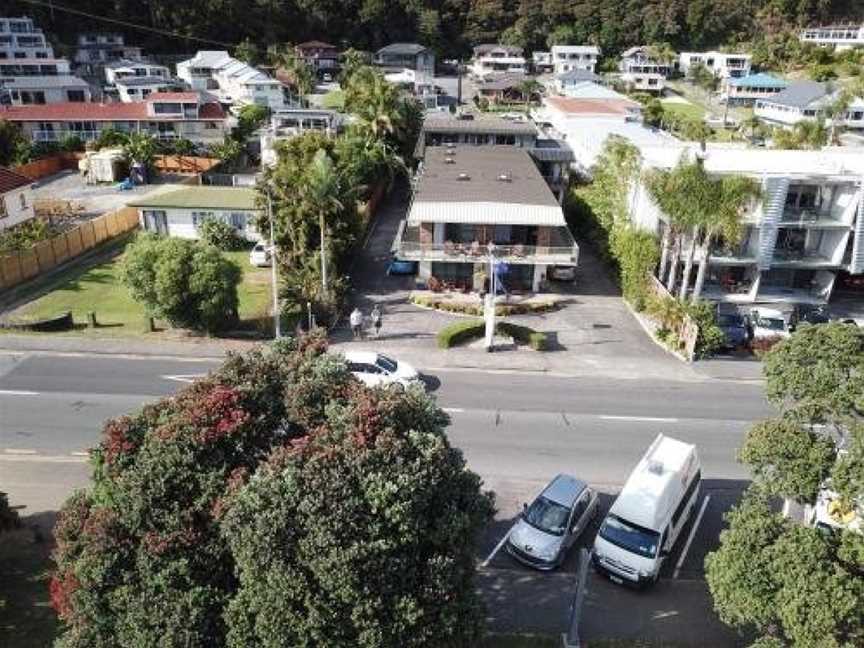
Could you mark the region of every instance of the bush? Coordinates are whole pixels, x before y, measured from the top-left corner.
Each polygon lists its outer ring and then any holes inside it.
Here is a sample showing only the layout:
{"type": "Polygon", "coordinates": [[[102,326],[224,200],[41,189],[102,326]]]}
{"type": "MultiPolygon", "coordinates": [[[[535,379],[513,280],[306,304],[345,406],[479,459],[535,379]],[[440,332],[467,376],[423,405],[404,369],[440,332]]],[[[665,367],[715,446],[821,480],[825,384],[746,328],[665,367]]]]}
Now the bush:
{"type": "Polygon", "coordinates": [[[775,346],[783,340],[783,338],[779,336],[772,336],[774,337],[755,339],[751,341],[751,348],[756,356],[760,359],[775,346]]]}
{"type": "Polygon", "coordinates": [[[725,341],[725,336],[723,332],[716,324],[715,309],[713,305],[705,301],[701,301],[687,305],[686,310],[698,327],[698,334],[695,349],[695,358],[707,358],[716,353],[723,345],[725,341]]]}
{"type": "MultiPolygon", "coordinates": [[[[409,298],[413,304],[423,307],[435,309],[445,312],[476,316],[483,316],[484,308],[482,304],[471,303],[456,301],[450,301],[433,296],[425,295],[413,295],[409,298]]],[[[558,303],[553,301],[539,301],[537,302],[526,302],[514,304],[496,304],[496,315],[503,317],[517,315],[549,312],[558,309],[558,303]]]]}
{"type": "Polygon", "coordinates": [[[437,344],[439,348],[446,349],[456,346],[471,339],[482,337],[485,332],[485,323],[481,320],[468,320],[453,323],[443,328],[437,335],[437,344]]]}
{"type": "Polygon", "coordinates": [[[228,328],[237,322],[238,293],[237,288],[242,276],[241,269],[225,257],[214,247],[183,239],[163,238],[150,234],[141,235],[127,248],[122,264],[122,279],[129,289],[132,297],[143,304],[150,314],[167,320],[171,325],[212,332],[228,328]]]}
{"type": "Polygon", "coordinates": [[[61,150],[65,152],[79,152],[85,150],[84,141],[79,136],[72,134],[67,135],[61,140],[60,145],[61,150]]]}
{"type": "Polygon", "coordinates": [[[496,332],[512,337],[517,343],[529,345],[532,349],[540,351],[549,350],[548,339],[546,333],[538,332],[528,327],[506,322],[499,322],[496,327],[496,332]]]}
{"type": "Polygon", "coordinates": [[[244,241],[237,234],[234,228],[223,220],[212,218],[204,221],[198,228],[198,232],[202,241],[207,244],[215,247],[220,250],[227,251],[237,250],[243,247],[244,241]]]}

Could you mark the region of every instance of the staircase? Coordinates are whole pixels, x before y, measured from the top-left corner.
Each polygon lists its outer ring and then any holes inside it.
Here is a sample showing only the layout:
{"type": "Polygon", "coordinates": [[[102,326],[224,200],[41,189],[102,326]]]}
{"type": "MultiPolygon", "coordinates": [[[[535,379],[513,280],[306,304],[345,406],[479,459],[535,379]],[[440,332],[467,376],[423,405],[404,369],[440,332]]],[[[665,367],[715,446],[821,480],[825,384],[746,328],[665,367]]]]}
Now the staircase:
{"type": "Polygon", "coordinates": [[[759,232],[759,246],[757,264],[760,271],[770,270],[775,249],[779,224],[781,220],[789,187],[789,179],[784,177],[770,177],[763,180],[763,191],[764,197],[759,232]]]}
{"type": "Polygon", "coordinates": [[[849,269],[850,274],[857,274],[864,273],[864,176],[862,176],[861,183],[861,187],[857,195],[857,215],[853,224],[853,246],[849,269]]]}

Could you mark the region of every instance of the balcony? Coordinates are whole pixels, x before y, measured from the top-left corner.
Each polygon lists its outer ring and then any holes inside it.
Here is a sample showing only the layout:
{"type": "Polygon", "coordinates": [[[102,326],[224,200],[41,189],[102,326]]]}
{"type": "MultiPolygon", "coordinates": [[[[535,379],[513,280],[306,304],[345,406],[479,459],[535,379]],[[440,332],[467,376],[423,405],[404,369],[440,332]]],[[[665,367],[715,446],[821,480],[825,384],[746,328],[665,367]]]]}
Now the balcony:
{"type": "Polygon", "coordinates": [[[821,213],[816,209],[797,209],[790,207],[786,207],[782,215],[780,223],[780,227],[812,228],[829,228],[848,229],[849,225],[839,220],[832,218],[829,214],[821,213]]]}
{"type": "Polygon", "coordinates": [[[772,259],[772,267],[785,268],[793,268],[797,267],[808,268],[831,268],[839,266],[830,259],[826,257],[815,250],[805,249],[781,249],[777,248],[774,252],[772,259]]]}

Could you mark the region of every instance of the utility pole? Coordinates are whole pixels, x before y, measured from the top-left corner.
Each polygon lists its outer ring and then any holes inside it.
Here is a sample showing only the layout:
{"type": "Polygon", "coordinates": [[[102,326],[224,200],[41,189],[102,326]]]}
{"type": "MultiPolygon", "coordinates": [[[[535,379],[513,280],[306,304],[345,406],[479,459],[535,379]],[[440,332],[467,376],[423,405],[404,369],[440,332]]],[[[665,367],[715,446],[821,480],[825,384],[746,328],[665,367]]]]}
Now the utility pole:
{"type": "Polygon", "coordinates": [[[489,255],[489,292],[485,297],[484,309],[485,329],[485,347],[488,352],[494,351],[494,339],[496,323],[495,300],[497,293],[496,271],[495,266],[494,243],[490,242],[488,245],[489,255]]]}
{"type": "Polygon", "coordinates": [[[271,277],[273,301],[274,335],[275,339],[281,338],[281,315],[279,305],[277,267],[277,253],[274,232],[274,221],[270,189],[268,186],[266,192],[267,197],[269,228],[271,273],[271,277]]]}

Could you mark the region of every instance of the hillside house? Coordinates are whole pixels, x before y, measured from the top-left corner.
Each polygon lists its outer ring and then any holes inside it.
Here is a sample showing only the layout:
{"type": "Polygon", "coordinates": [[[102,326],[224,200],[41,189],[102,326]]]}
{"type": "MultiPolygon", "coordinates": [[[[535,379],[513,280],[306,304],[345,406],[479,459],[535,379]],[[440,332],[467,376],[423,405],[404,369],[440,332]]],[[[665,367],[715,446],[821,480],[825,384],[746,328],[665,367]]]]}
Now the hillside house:
{"type": "Polygon", "coordinates": [[[0,167],[0,230],[14,226],[35,217],[34,203],[32,187],[33,181],[29,178],[4,167],[0,167]]]}
{"type": "Polygon", "coordinates": [[[551,48],[551,54],[554,74],[558,75],[576,70],[582,70],[589,71],[593,73],[600,55],[600,50],[597,46],[577,45],[556,45],[551,48]]]}
{"type": "Polygon", "coordinates": [[[620,77],[621,81],[635,91],[662,94],[665,87],[665,82],[672,71],[672,62],[655,60],[651,58],[649,48],[641,45],[641,47],[633,47],[623,52],[619,63],[620,77]]]}
{"type": "MultiPolygon", "coordinates": [[[[807,120],[825,119],[829,108],[839,98],[840,90],[827,83],[808,81],[792,83],[785,89],[773,96],[755,101],[754,115],[767,124],[785,127],[791,127],[799,122],[807,120]]],[[[848,129],[864,129],[864,98],[855,98],[844,115],[837,117],[837,123],[848,129]]]]}

